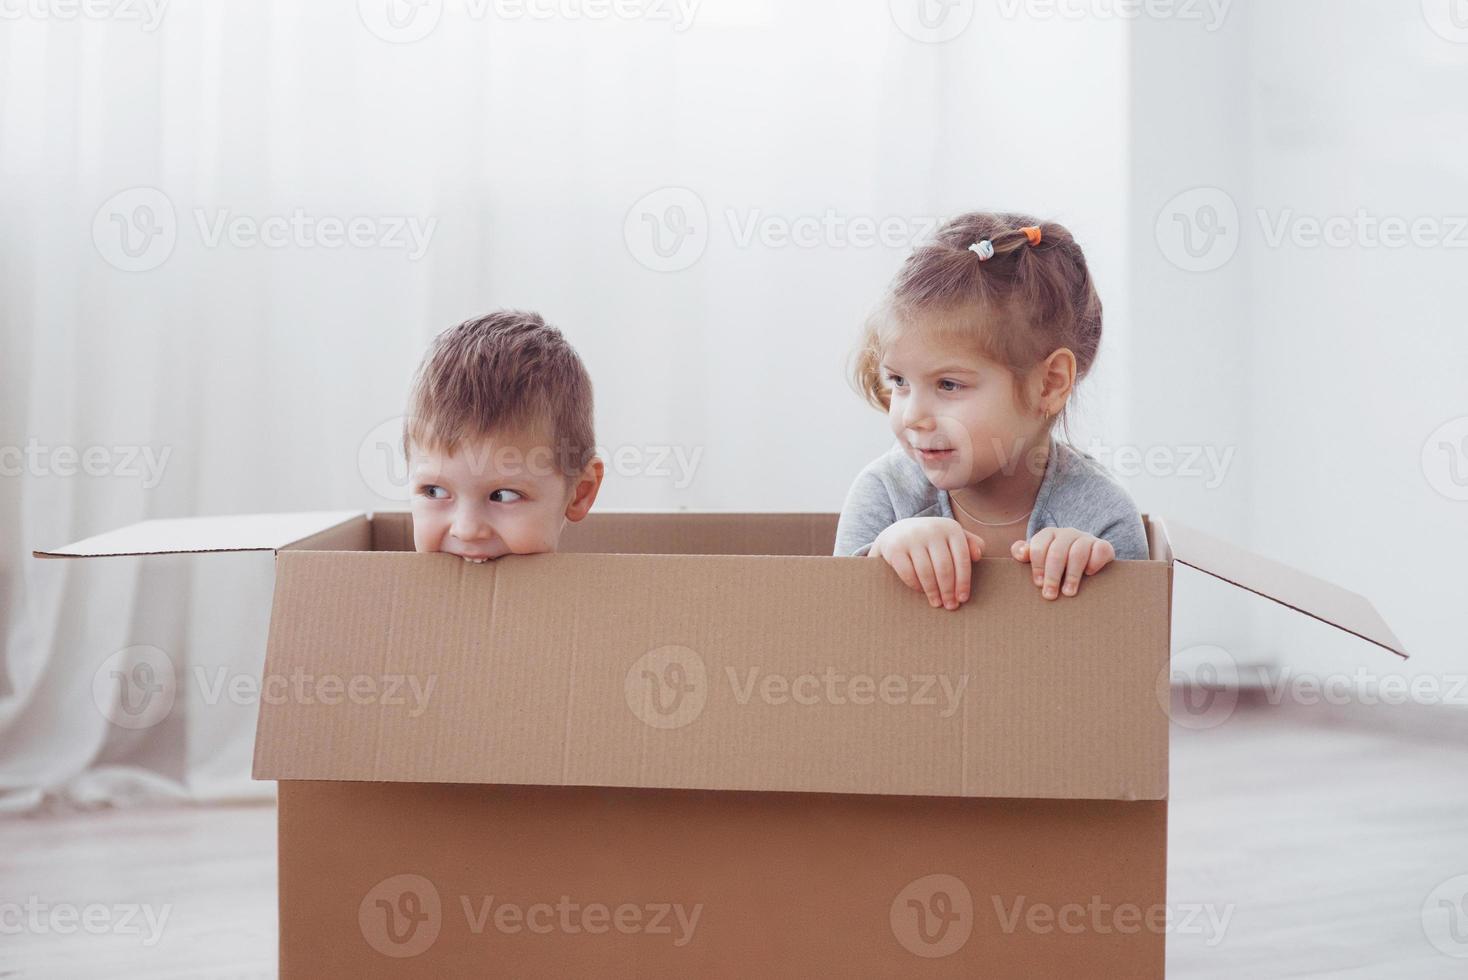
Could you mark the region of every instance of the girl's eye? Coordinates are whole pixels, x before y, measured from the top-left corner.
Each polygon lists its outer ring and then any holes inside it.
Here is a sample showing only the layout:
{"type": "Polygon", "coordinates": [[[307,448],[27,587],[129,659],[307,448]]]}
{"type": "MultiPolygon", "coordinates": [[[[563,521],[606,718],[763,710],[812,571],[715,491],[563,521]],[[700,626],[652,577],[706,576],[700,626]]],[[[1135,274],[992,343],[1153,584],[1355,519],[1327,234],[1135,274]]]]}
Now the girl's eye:
{"type": "Polygon", "coordinates": [[[441,486],[435,485],[424,485],[418,493],[430,499],[445,499],[448,493],[441,486]]]}
{"type": "Polygon", "coordinates": [[[502,503],[512,503],[524,499],[524,495],[517,491],[509,489],[499,489],[489,494],[491,502],[502,503]]]}
{"type": "Polygon", "coordinates": [[[889,373],[885,376],[888,384],[895,388],[899,388],[905,386],[905,379],[898,375],[889,373]]]}
{"type": "Polygon", "coordinates": [[[959,390],[963,387],[960,383],[950,379],[942,379],[939,383],[940,389],[946,392],[954,392],[959,390]]]}

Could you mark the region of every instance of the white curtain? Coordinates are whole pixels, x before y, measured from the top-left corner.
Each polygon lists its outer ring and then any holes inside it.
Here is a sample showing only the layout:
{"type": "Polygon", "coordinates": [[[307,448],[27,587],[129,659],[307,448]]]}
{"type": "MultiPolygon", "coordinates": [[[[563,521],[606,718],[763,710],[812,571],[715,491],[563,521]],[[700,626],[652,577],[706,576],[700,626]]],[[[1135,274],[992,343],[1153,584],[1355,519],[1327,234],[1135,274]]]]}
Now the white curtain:
{"type": "MultiPolygon", "coordinates": [[[[4,649],[0,669],[0,806],[91,805],[143,798],[221,799],[268,794],[247,777],[273,569],[269,555],[41,562],[28,553],[151,516],[398,506],[381,448],[427,338],[463,318],[505,305],[538,309],[570,335],[597,380],[599,442],[625,455],[603,492],[602,507],[835,510],[853,473],[887,444],[884,423],[847,390],[843,368],[861,319],[915,236],[940,216],[975,207],[1025,208],[1068,222],[1089,246],[1113,312],[1125,309],[1126,25],[1102,22],[1062,33],[997,24],[983,5],[932,6],[925,27],[912,2],[706,0],[690,9],[651,0],[599,18],[577,5],[332,0],[315,3],[116,2],[107,16],[61,16],[62,5],[14,5],[0,23],[0,315],[3,319],[0,445],[11,449],[0,485],[4,649]]],[[[1122,314],[1086,407],[1095,425],[1122,427],[1127,323],[1122,314]]]]}
{"type": "MultiPolygon", "coordinates": [[[[1067,223],[1086,247],[1108,311],[1100,369],[1081,389],[1078,443],[1185,454],[1210,448],[1227,468],[1122,474],[1143,509],[1193,523],[1371,595],[1416,655],[1406,672],[1463,675],[1460,560],[1468,533],[1468,443],[1462,365],[1460,247],[1322,248],[1267,241],[1257,215],[1436,217],[1449,234],[1464,195],[1462,83],[1468,72],[1468,36],[1442,3],[1317,0],[1223,4],[1223,23],[1104,16],[1123,5],[1090,4],[1091,15],[1058,17],[1054,5],[930,0],[618,0],[332,0],[308,4],[125,0],[81,5],[0,3],[0,808],[269,795],[247,777],[274,565],[268,555],[41,562],[29,553],[151,516],[403,506],[388,451],[409,376],[434,332],[501,305],[538,309],[570,335],[596,379],[598,438],[613,465],[599,507],[834,510],[858,467],[887,447],[886,425],[848,390],[843,370],[860,321],[914,238],[937,218],[974,207],[1028,210],[1067,223]],[[1204,271],[1184,269],[1158,232],[1180,194],[1202,187],[1228,195],[1241,214],[1231,259],[1204,271]]],[[[1174,647],[1210,645],[1315,671],[1400,668],[1325,626],[1179,570],[1174,647]]]]}

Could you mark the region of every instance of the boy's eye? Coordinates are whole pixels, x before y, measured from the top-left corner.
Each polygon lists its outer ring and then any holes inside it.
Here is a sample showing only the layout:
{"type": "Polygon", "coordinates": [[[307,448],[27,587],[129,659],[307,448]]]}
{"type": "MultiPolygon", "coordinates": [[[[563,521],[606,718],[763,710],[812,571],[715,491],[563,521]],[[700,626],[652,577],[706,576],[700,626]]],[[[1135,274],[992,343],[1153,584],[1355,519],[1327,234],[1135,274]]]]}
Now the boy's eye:
{"type": "Polygon", "coordinates": [[[524,495],[517,491],[503,488],[492,492],[489,496],[492,502],[501,503],[510,503],[525,499],[524,495]]]}
{"type": "Polygon", "coordinates": [[[420,494],[430,499],[445,499],[447,496],[447,491],[439,485],[425,485],[418,490],[420,494]]]}
{"type": "Polygon", "coordinates": [[[960,383],[951,379],[942,379],[939,383],[940,390],[947,392],[954,392],[962,389],[963,385],[960,383]]]}

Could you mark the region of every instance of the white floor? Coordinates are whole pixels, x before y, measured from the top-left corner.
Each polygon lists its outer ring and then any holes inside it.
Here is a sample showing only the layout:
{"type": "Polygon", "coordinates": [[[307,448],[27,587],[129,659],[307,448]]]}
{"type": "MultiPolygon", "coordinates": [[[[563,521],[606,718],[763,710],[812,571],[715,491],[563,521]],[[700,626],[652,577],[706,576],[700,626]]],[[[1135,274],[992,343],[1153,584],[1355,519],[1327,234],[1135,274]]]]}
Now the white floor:
{"type": "MultiPolygon", "coordinates": [[[[1226,724],[1207,730],[1174,729],[1169,898],[1179,928],[1169,937],[1169,977],[1216,980],[1321,977],[1367,980],[1460,978],[1468,974],[1468,906],[1460,905],[1453,923],[1435,888],[1468,872],[1468,723],[1450,710],[1242,708],[1226,724]]],[[[0,977],[265,977],[274,976],[274,814],[269,806],[125,811],[0,821],[0,977]]]]}

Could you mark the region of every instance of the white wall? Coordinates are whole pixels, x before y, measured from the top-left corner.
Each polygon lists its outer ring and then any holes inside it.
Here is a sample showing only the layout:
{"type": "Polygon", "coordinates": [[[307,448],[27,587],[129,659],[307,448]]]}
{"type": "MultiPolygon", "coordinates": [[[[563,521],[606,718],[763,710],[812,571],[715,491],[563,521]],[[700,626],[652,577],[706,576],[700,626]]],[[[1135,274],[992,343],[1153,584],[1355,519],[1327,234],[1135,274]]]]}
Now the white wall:
{"type": "MultiPolygon", "coordinates": [[[[1468,172],[1463,165],[1468,118],[1468,31],[1455,42],[1433,31],[1432,4],[1291,0],[1234,5],[1223,30],[1210,34],[1155,20],[1138,24],[1135,47],[1134,296],[1139,338],[1135,373],[1158,383],[1137,388],[1139,426],[1161,438],[1238,445],[1237,460],[1227,481],[1213,494],[1176,479],[1146,488],[1172,511],[1370,596],[1413,654],[1409,673],[1468,672],[1461,616],[1468,504],[1453,495],[1449,456],[1428,438],[1443,422],[1468,416],[1468,339],[1461,310],[1468,263],[1468,229],[1456,246],[1371,247],[1375,239],[1354,237],[1342,248],[1302,240],[1270,241],[1280,223],[1368,213],[1373,218],[1425,219],[1446,232],[1468,211],[1468,172]],[[1237,248],[1230,261],[1206,272],[1185,272],[1170,262],[1150,220],[1175,193],[1201,185],[1223,193],[1237,206],[1240,221],[1215,258],[1237,248]]],[[[1390,658],[1290,613],[1211,594],[1216,625],[1186,639],[1231,645],[1241,660],[1265,659],[1316,672],[1360,665],[1395,670],[1390,658]]],[[[1458,462],[1468,480],[1468,444],[1458,462]]]]}

